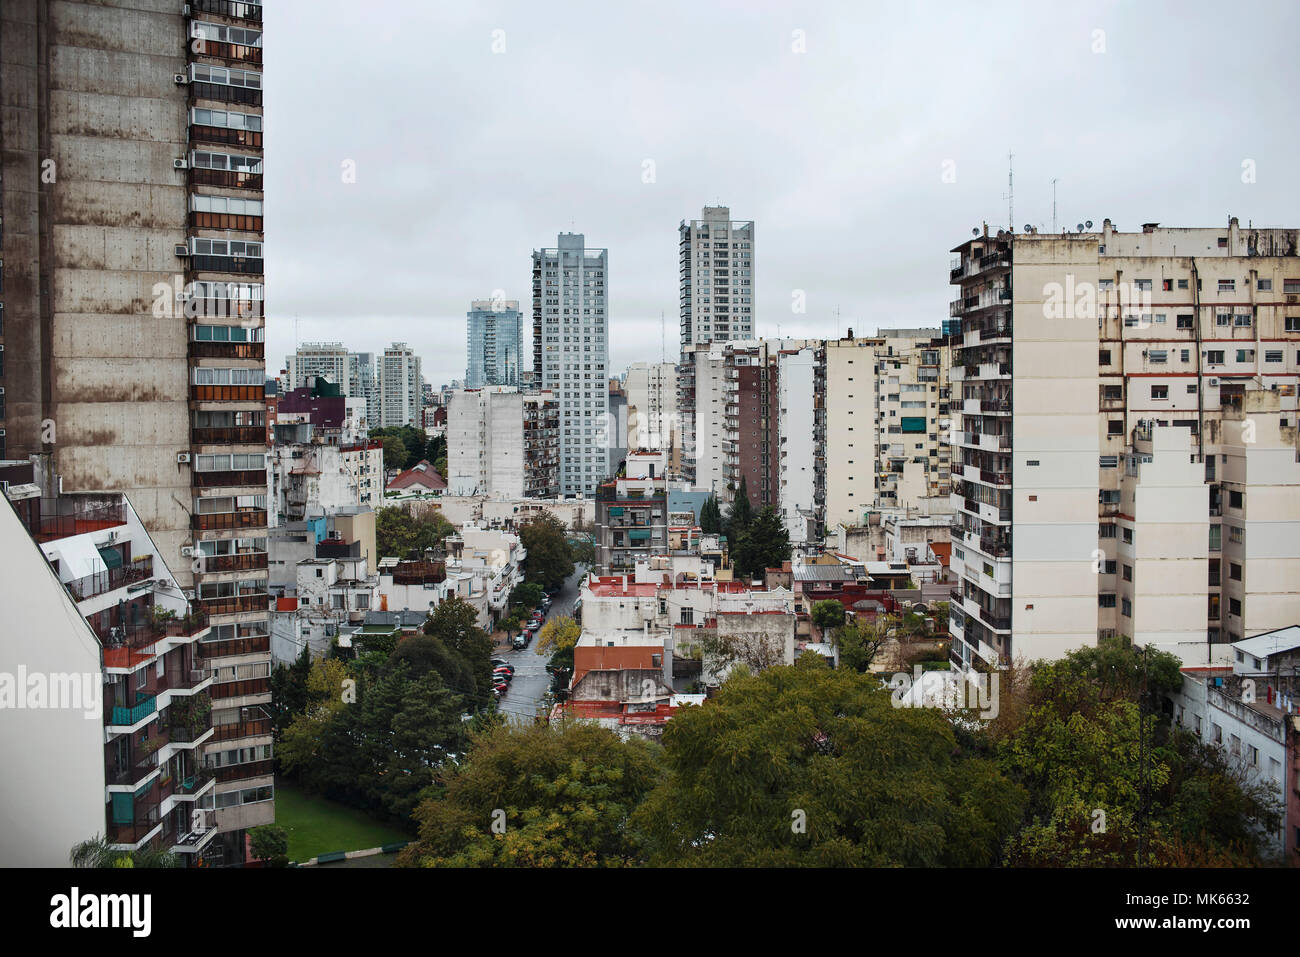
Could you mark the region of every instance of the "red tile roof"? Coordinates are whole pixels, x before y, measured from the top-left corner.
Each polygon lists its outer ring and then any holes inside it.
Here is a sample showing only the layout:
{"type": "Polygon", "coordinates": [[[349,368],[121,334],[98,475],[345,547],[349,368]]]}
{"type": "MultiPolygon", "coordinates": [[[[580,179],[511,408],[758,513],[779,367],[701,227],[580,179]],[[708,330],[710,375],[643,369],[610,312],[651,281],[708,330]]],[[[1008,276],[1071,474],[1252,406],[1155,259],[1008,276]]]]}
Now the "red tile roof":
{"type": "Polygon", "coordinates": [[[387,490],[400,490],[417,485],[440,492],[448,487],[445,480],[433,467],[427,460],[423,460],[412,468],[402,472],[386,485],[387,490]]]}

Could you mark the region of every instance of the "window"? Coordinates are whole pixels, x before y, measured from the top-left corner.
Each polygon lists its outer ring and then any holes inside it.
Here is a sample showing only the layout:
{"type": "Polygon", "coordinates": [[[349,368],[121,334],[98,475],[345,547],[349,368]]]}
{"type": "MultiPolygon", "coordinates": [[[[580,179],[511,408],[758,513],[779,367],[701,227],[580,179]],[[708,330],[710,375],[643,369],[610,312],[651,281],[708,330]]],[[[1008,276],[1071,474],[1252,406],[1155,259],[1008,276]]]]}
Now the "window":
{"type": "Polygon", "coordinates": [[[1122,419],[1112,419],[1107,421],[1108,436],[1119,436],[1123,435],[1123,426],[1124,424],[1122,419]]]}
{"type": "Polygon", "coordinates": [[[1176,316],[1176,328],[1181,329],[1193,329],[1193,317],[1188,314],[1181,314],[1176,316]]]}
{"type": "Polygon", "coordinates": [[[1099,593],[1098,598],[1099,607],[1104,608],[1116,608],[1116,595],[1113,593],[1099,593]]]}
{"type": "Polygon", "coordinates": [[[1122,601],[1121,614],[1125,617],[1132,617],[1132,606],[1130,598],[1125,597],[1122,601]]]}
{"type": "Polygon", "coordinates": [[[1224,364],[1224,350],[1206,350],[1205,355],[1206,363],[1210,365],[1224,364]]]}
{"type": "Polygon", "coordinates": [[[1196,383],[1192,383],[1187,385],[1186,390],[1188,394],[1196,394],[1198,387],[1196,383]]]}
{"type": "Polygon", "coordinates": [[[1244,493],[1239,490],[1229,490],[1229,507],[1236,509],[1242,509],[1244,502],[1244,493]]]}
{"type": "Polygon", "coordinates": [[[1230,580],[1241,582],[1242,578],[1242,568],[1239,563],[1231,562],[1229,564],[1229,576],[1230,580]]]}
{"type": "Polygon", "coordinates": [[[691,625],[694,623],[693,618],[693,608],[687,607],[681,608],[680,622],[684,625],[691,625]]]}
{"type": "Polygon", "coordinates": [[[1217,288],[1219,292],[1227,292],[1235,290],[1235,280],[1231,279],[1220,279],[1217,283],[1217,288]]]}
{"type": "Polygon", "coordinates": [[[1152,280],[1148,279],[1136,279],[1134,283],[1135,288],[1140,291],[1148,291],[1152,290],[1152,280]]]}
{"type": "Polygon", "coordinates": [[[1266,350],[1264,359],[1266,363],[1281,363],[1283,360],[1283,350],[1266,350]]]}
{"type": "Polygon", "coordinates": [[[1257,280],[1256,287],[1259,291],[1272,291],[1272,279],[1267,279],[1261,278],[1257,280]]]}
{"type": "Polygon", "coordinates": [[[1153,385],[1151,388],[1151,398],[1154,400],[1162,400],[1168,398],[1168,385],[1153,385]]]}
{"type": "Polygon", "coordinates": [[[1133,571],[1132,566],[1126,564],[1122,566],[1122,580],[1130,582],[1133,580],[1133,571]]]}
{"type": "MultiPolygon", "coordinates": [[[[1111,361],[1111,354],[1110,350],[1099,350],[1099,365],[1109,365],[1111,361]]],[[[1300,318],[1298,318],[1296,322],[1300,323],[1300,318]]]]}
{"type": "Polygon", "coordinates": [[[1132,527],[1122,527],[1121,538],[1125,544],[1132,544],[1134,540],[1134,535],[1132,527]]]}
{"type": "Polygon", "coordinates": [[[1099,468],[1104,469],[1113,469],[1118,467],[1118,456],[1114,455],[1099,456],[1099,468]]]}
{"type": "Polygon", "coordinates": [[[1167,350],[1158,350],[1152,349],[1148,351],[1148,358],[1151,363],[1156,364],[1163,364],[1167,362],[1167,350]]]}

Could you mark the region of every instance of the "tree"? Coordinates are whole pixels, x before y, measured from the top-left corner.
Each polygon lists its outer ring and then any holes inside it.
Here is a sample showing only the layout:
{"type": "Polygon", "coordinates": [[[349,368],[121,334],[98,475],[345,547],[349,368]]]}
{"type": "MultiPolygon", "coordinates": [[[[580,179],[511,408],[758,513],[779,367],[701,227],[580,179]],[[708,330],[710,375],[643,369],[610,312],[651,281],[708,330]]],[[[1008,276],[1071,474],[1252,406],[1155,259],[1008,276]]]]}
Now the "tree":
{"type": "Polygon", "coordinates": [[[540,630],[538,635],[537,652],[551,651],[556,652],[573,649],[581,635],[581,628],[572,617],[563,616],[550,619],[540,630]]]}
{"type": "Polygon", "coordinates": [[[396,505],[378,509],[376,513],[376,547],[380,557],[395,557],[406,559],[412,551],[422,553],[429,548],[440,549],[447,536],[455,533],[455,528],[438,511],[432,511],[418,519],[405,509],[396,505]]]}
{"type": "Polygon", "coordinates": [[[583,723],[559,725],[506,726],[490,729],[475,737],[466,761],[446,773],[444,791],[421,802],[414,815],[419,825],[418,838],[398,855],[397,866],[616,867],[641,863],[638,836],[628,826],[630,815],[660,778],[655,748],[643,740],[624,741],[609,730],[583,723]]]}
{"type": "Polygon", "coordinates": [[[305,646],[293,665],[277,665],[271,675],[272,704],[271,709],[276,736],[280,736],[296,716],[303,712],[308,702],[307,684],[312,665],[309,647],[305,646]]]}
{"type": "Polygon", "coordinates": [[[286,828],[272,824],[255,827],[249,830],[250,852],[254,859],[266,861],[271,867],[284,867],[288,865],[288,834],[286,828]]]}
{"type": "Polygon", "coordinates": [[[711,494],[701,507],[699,519],[701,531],[707,534],[721,534],[723,530],[723,523],[721,511],[716,495],[711,494]]]}
{"type": "Polygon", "coordinates": [[[390,436],[382,436],[383,456],[383,463],[385,471],[400,470],[405,469],[408,458],[408,453],[406,447],[398,437],[390,436]]]}
{"type": "Polygon", "coordinates": [[[401,464],[391,467],[408,468],[416,464],[425,457],[430,444],[428,437],[424,430],[410,425],[396,426],[373,428],[369,431],[369,438],[383,440],[385,445],[385,468],[389,468],[388,459],[388,440],[392,438],[400,442],[402,447],[401,464]]]}
{"type": "Polygon", "coordinates": [[[80,869],[125,868],[166,869],[185,867],[185,862],[182,858],[159,845],[146,846],[133,851],[116,850],[104,836],[97,835],[93,838],[77,844],[70,852],[71,867],[80,869]]]}
{"type": "Polygon", "coordinates": [[[1024,795],[991,761],[960,748],[951,724],[935,709],[894,708],[890,695],[875,678],[828,668],[813,655],[803,655],[795,666],[778,667],[753,676],[734,676],[703,707],[683,706],[665,728],[662,747],[669,777],[646,798],[630,824],[646,841],[652,865],[725,866],[989,866],[999,859],[1001,847],[1019,822],[1024,795]]]}
{"type": "Polygon", "coordinates": [[[734,538],[729,537],[731,558],[737,576],[743,579],[760,576],[766,568],[779,567],[791,557],[791,548],[787,530],[772,506],[765,506],[752,520],[747,527],[734,538]]]}
{"type": "Polygon", "coordinates": [[[436,672],[447,686],[464,694],[471,700],[476,698],[478,687],[474,665],[465,657],[450,648],[439,638],[428,635],[415,635],[401,640],[389,658],[385,668],[390,670],[406,664],[413,678],[419,678],[430,672],[436,672]]]}
{"type": "Polygon", "coordinates": [[[477,624],[478,614],[474,606],[459,598],[450,598],[437,605],[424,627],[425,634],[438,639],[449,649],[464,659],[473,677],[474,687],[455,689],[465,695],[477,707],[485,707],[491,699],[491,659],[493,648],[490,636],[477,624]]]}
{"type": "Polygon", "coordinates": [[[815,602],[811,609],[811,619],[824,635],[828,632],[843,626],[845,619],[845,610],[843,604],[837,600],[830,599],[815,602]]]}
{"type": "MultiPolygon", "coordinates": [[[[445,435],[437,435],[429,438],[422,458],[432,463],[436,463],[440,460],[445,460],[448,449],[448,443],[445,435]]],[[[440,474],[446,474],[440,468],[440,474]]]]}
{"type": "Polygon", "coordinates": [[[724,529],[729,542],[735,543],[740,536],[748,527],[753,518],[753,509],[748,496],[747,479],[742,476],[739,487],[734,493],[732,503],[725,522],[724,529]]]}
{"type": "Polygon", "coordinates": [[[545,593],[541,585],[535,583],[523,582],[518,585],[512,590],[508,600],[509,604],[522,606],[526,610],[534,609],[540,605],[544,597],[545,593]]]}
{"type": "Polygon", "coordinates": [[[560,585],[574,572],[574,563],[568,543],[564,524],[550,512],[544,512],[519,526],[520,541],[527,553],[525,561],[526,581],[544,587],[560,585]]]}
{"type": "Polygon", "coordinates": [[[877,628],[873,624],[854,621],[834,631],[834,639],[839,650],[839,666],[861,673],[867,672],[885,639],[883,629],[877,628]]]}
{"type": "Polygon", "coordinates": [[[1259,864],[1265,854],[1258,835],[1276,827],[1277,815],[1267,790],[1246,782],[1215,748],[1208,748],[1151,712],[1149,697],[1153,689],[1175,689],[1181,681],[1174,655],[1134,649],[1127,638],[1102,639],[1096,648],[1078,649],[1056,662],[1036,662],[1031,675],[1012,690],[1021,701],[1000,713],[991,730],[992,749],[1004,771],[1026,789],[1029,798],[1024,826],[1006,851],[1008,864],[1027,866],[1122,866],[1220,862],[1259,864]]]}

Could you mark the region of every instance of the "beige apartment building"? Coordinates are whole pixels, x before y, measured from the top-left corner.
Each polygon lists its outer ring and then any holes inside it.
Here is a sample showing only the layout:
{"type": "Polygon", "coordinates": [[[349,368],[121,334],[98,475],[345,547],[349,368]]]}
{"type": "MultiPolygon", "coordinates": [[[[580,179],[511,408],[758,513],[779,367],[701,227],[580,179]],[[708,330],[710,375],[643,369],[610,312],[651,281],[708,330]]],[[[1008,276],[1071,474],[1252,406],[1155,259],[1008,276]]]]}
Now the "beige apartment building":
{"type": "Polygon", "coordinates": [[[864,514],[871,509],[915,505],[922,499],[946,495],[949,490],[949,447],[946,440],[950,408],[948,391],[952,349],[938,328],[881,330],[873,337],[849,337],[825,342],[825,527],[864,525],[864,514]]]}
{"type": "Polygon", "coordinates": [[[953,659],[964,666],[989,666],[1017,659],[1053,658],[1112,633],[1177,652],[1187,663],[1221,662],[1230,643],[1300,619],[1300,471],[1296,451],[1296,389],[1300,363],[1300,258],[1296,230],[1242,228],[1234,218],[1223,228],[1174,229],[1146,223],[1138,232],[1119,232],[1107,219],[1098,232],[982,234],[958,246],[950,277],[961,293],[949,311],[962,322],[953,336],[953,540],[953,659]]]}

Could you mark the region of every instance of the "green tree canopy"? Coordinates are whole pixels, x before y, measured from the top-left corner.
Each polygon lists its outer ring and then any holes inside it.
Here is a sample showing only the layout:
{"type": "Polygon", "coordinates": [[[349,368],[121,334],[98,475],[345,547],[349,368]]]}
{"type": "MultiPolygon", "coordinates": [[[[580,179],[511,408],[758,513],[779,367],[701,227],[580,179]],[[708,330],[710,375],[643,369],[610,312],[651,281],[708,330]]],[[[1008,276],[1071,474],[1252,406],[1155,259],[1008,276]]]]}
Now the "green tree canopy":
{"type": "Polygon", "coordinates": [[[708,534],[721,534],[723,530],[723,522],[721,510],[716,495],[711,494],[701,507],[699,518],[700,527],[702,532],[708,534]]]}
{"type": "Polygon", "coordinates": [[[736,575],[743,579],[760,576],[766,568],[779,567],[791,557],[791,548],[787,530],[772,506],[765,506],[734,539],[729,535],[730,555],[736,575]]]}
{"type": "Polygon", "coordinates": [[[724,529],[729,541],[734,543],[748,527],[754,516],[753,508],[749,498],[746,478],[742,476],[739,486],[734,492],[732,502],[724,525],[724,529]]]}
{"type": "Polygon", "coordinates": [[[415,813],[420,837],[399,854],[398,866],[502,866],[527,867],[623,866],[641,862],[636,835],[627,826],[631,813],[659,778],[655,747],[644,741],[625,742],[611,731],[588,724],[572,723],[563,725],[506,726],[490,729],[475,738],[467,760],[446,775],[444,791],[422,802],[415,813]]]}
{"type": "Polygon", "coordinates": [[[876,679],[843,670],[832,671],[806,655],[796,664],[727,680],[718,695],[701,707],[683,707],[666,726],[662,742],[669,778],[647,797],[631,822],[647,839],[652,863],[721,866],[986,866],[994,864],[1020,817],[1024,794],[987,759],[967,754],[958,744],[952,727],[937,710],[897,708],[876,679]]]}
{"type": "Polygon", "coordinates": [[[544,587],[560,585],[574,572],[574,561],[568,544],[565,525],[550,512],[544,512],[519,526],[520,542],[526,550],[525,569],[526,581],[544,587]]]}
{"type": "Polygon", "coordinates": [[[379,509],[376,513],[376,547],[380,557],[395,557],[406,559],[413,550],[422,553],[428,548],[441,549],[447,536],[455,533],[455,527],[436,511],[426,513],[419,519],[400,506],[391,506],[379,509]]]}

